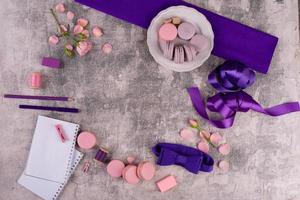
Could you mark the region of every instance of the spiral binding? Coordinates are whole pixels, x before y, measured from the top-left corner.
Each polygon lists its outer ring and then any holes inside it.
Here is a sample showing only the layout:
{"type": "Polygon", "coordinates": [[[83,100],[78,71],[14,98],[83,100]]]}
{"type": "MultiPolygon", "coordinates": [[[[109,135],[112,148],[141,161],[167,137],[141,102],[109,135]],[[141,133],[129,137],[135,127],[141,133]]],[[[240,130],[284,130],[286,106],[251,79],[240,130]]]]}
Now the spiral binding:
{"type": "Polygon", "coordinates": [[[79,125],[77,125],[76,128],[75,133],[73,139],[71,150],[71,151],[68,162],[66,174],[65,173],[64,183],[61,184],[55,194],[53,198],[51,199],[55,200],[57,199],[60,193],[66,184],[69,178],[74,171],[80,160],[82,159],[83,155],[84,154],[79,154],[81,155],[77,158],[72,166],[70,166],[74,155],[75,145],[76,137],[79,131],[79,125]]]}

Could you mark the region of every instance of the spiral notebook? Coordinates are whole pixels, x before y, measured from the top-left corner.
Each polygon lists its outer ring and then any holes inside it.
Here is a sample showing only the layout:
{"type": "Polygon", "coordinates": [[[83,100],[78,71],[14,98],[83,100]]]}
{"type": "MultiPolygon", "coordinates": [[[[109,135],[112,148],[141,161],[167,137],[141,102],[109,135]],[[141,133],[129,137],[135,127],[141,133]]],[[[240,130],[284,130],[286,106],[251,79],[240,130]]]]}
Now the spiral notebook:
{"type": "Polygon", "coordinates": [[[73,161],[70,169],[69,169],[64,183],[59,183],[51,181],[41,178],[30,176],[23,173],[20,178],[19,177],[18,183],[34,193],[43,199],[48,200],[53,200],[57,199],[61,192],[64,188],[68,181],[70,177],[73,173],[81,159],[82,159],[83,155],[82,153],[76,150],[75,149],[73,161]]]}
{"type": "Polygon", "coordinates": [[[56,199],[81,159],[83,154],[76,150],[75,147],[76,136],[80,125],[72,123],[50,118],[49,117],[39,116],[37,122],[32,141],[30,152],[28,158],[26,167],[22,175],[18,181],[18,183],[22,185],[44,199],[56,199]],[[60,124],[67,139],[63,144],[60,139],[56,131],[55,125],[60,124]]]}

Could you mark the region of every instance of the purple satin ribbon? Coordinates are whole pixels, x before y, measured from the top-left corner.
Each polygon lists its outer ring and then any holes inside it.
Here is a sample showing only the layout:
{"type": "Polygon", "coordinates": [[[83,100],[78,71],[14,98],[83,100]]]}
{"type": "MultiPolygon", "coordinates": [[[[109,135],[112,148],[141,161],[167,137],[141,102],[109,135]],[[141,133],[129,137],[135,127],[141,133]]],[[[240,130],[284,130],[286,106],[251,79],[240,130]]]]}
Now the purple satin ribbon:
{"type": "Polygon", "coordinates": [[[255,79],[256,76],[254,71],[248,68],[243,64],[235,61],[226,61],[209,74],[208,79],[209,83],[216,89],[221,92],[229,92],[238,91],[246,88],[250,86],[255,82],[256,78],[255,79]]]}
{"type": "Polygon", "coordinates": [[[192,101],[194,107],[200,116],[207,120],[216,127],[221,128],[228,128],[233,125],[235,116],[237,112],[246,112],[251,110],[271,116],[278,116],[294,112],[300,111],[300,107],[298,102],[289,102],[265,109],[248,94],[241,90],[251,85],[255,80],[255,73],[248,70],[243,64],[232,61],[228,61],[216,68],[209,76],[209,83],[220,92],[213,96],[207,99],[207,104],[206,106],[202,95],[199,89],[195,87],[188,88],[188,92],[192,101]],[[207,113],[206,108],[212,112],[219,113],[222,119],[218,120],[210,119],[207,113]]]}

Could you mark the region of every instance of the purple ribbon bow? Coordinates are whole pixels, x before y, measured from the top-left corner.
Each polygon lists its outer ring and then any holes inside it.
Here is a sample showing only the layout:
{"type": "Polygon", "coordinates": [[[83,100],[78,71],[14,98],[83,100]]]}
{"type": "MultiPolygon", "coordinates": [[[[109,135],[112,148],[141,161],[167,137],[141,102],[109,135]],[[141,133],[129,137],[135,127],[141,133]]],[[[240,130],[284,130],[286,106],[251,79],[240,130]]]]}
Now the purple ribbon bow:
{"type": "Polygon", "coordinates": [[[252,85],[255,81],[255,72],[252,70],[248,68],[243,64],[239,62],[233,61],[226,61],[209,74],[208,79],[209,83],[216,89],[221,92],[227,92],[238,91],[246,88],[252,85]]]}
{"type": "Polygon", "coordinates": [[[194,107],[200,116],[207,120],[216,127],[221,128],[228,128],[232,126],[234,121],[235,116],[237,112],[246,112],[250,110],[250,109],[270,116],[278,116],[294,112],[300,111],[300,107],[298,102],[290,102],[282,104],[272,107],[268,108],[264,108],[249,95],[241,90],[251,85],[255,80],[255,73],[242,64],[237,62],[231,61],[227,61],[222,65],[216,68],[209,76],[209,83],[220,92],[213,96],[207,99],[207,105],[205,106],[204,100],[199,89],[195,87],[188,88],[188,92],[192,101],[194,107]],[[218,113],[222,116],[222,120],[216,120],[210,119],[206,111],[206,108],[212,112],[218,113]],[[226,93],[220,93],[222,92],[228,92],[226,93]]]}
{"type": "Polygon", "coordinates": [[[178,144],[163,143],[159,143],[153,147],[152,148],[152,152],[158,157],[157,162],[157,164],[162,166],[175,165],[173,164],[178,165],[183,167],[189,171],[195,174],[199,173],[199,171],[209,172],[213,170],[214,161],[212,157],[211,157],[207,154],[197,149],[178,144]]]}

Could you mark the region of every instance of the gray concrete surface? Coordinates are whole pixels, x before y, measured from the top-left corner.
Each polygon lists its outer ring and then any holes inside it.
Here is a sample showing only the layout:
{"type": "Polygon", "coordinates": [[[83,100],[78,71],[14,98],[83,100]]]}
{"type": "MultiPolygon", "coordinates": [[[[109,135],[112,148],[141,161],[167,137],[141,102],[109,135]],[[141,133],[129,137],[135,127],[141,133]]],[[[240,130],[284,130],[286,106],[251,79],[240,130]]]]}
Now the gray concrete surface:
{"type": "MultiPolygon", "coordinates": [[[[96,47],[87,57],[72,60],[64,59],[65,67],[59,70],[44,68],[39,63],[43,56],[62,56],[59,48],[48,46],[47,39],[55,30],[55,24],[48,10],[60,1],[54,0],[47,1],[31,0],[1,0],[0,5],[1,42],[0,49],[0,93],[12,93],[73,96],[77,101],[70,103],[62,103],[6,100],[1,97],[0,112],[0,200],[34,200],[39,198],[16,183],[24,168],[30,147],[36,120],[39,114],[82,124],[82,130],[88,130],[96,133],[101,145],[110,149],[114,158],[125,159],[127,155],[135,155],[140,160],[155,160],[148,149],[158,141],[176,142],[194,146],[198,140],[183,142],[178,135],[178,131],[186,125],[185,121],[188,117],[197,116],[193,109],[185,88],[192,85],[197,85],[204,89],[206,94],[213,94],[214,90],[206,83],[208,73],[222,60],[213,56],[200,68],[188,73],[177,73],[166,70],[154,62],[147,49],[145,41],[146,31],[94,10],[85,8],[69,0],[66,6],[81,16],[90,19],[91,24],[97,24],[105,29],[105,35],[100,39],[95,39],[96,47]],[[75,106],[83,111],[79,114],[66,114],[35,111],[24,111],[17,109],[17,104],[24,103],[47,105],[75,106]],[[25,83],[27,74],[37,69],[45,75],[45,89],[38,91],[34,91],[28,88],[25,83]],[[106,42],[112,43],[114,48],[113,53],[106,56],[97,49],[106,42]]],[[[85,200],[150,199],[231,200],[300,200],[300,122],[300,114],[296,113],[281,117],[273,118],[252,112],[245,114],[238,114],[234,127],[223,131],[233,148],[232,153],[227,158],[232,165],[229,173],[224,174],[216,170],[210,174],[193,175],[178,167],[159,167],[155,180],[169,174],[174,174],[179,184],[177,188],[164,194],[158,192],[153,181],[134,186],[126,184],[121,180],[113,180],[105,172],[103,167],[95,167],[87,174],[81,173],[82,163],[77,169],[63,193],[60,199],[85,200]]],[[[299,86],[300,82],[299,51],[298,0],[207,0],[199,1],[193,0],[192,2],[209,9],[267,32],[277,35],[280,39],[269,73],[265,75],[259,75],[256,83],[247,91],[266,107],[286,101],[300,100],[299,86]]],[[[203,122],[205,128],[212,130],[216,129],[203,122]]],[[[221,158],[214,151],[212,155],[217,159],[221,158]]],[[[92,158],[90,153],[84,160],[92,158]]]]}

